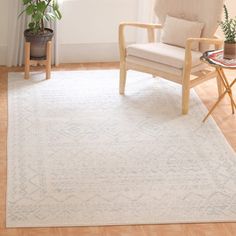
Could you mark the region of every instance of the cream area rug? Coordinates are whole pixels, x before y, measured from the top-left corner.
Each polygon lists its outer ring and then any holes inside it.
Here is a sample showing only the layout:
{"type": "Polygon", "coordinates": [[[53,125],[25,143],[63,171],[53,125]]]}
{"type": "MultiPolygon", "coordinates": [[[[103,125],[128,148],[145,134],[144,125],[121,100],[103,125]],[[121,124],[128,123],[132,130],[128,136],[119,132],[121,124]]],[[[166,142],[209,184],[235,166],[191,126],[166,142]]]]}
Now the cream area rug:
{"type": "Polygon", "coordinates": [[[204,125],[202,121],[207,111],[195,93],[191,93],[191,107],[189,115],[181,116],[181,87],[176,84],[135,72],[128,72],[126,96],[119,96],[118,91],[118,80],[119,74],[117,70],[100,71],[54,72],[51,80],[44,80],[44,75],[35,73],[30,80],[26,81],[21,73],[10,73],[8,93],[9,99],[8,162],[7,227],[84,226],[143,224],[236,221],[236,156],[211,117],[204,125]]]}

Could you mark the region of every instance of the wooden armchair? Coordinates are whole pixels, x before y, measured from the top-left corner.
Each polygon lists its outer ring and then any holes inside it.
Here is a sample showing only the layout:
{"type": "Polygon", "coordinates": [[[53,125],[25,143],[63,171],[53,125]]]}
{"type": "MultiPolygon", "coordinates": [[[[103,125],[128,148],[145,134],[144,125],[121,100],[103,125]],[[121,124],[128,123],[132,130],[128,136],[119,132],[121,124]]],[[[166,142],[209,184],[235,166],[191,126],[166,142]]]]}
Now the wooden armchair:
{"type": "MultiPolygon", "coordinates": [[[[126,78],[128,70],[134,70],[147,73],[170,80],[182,85],[182,113],[187,115],[189,107],[189,101],[190,89],[199,84],[211,78],[216,78],[218,86],[219,94],[223,93],[220,80],[217,77],[216,71],[212,68],[206,68],[206,65],[199,60],[204,51],[208,50],[211,44],[216,50],[222,47],[223,41],[214,37],[216,31],[218,26],[218,21],[220,20],[223,7],[223,0],[156,0],[155,12],[158,19],[159,24],[129,23],[121,23],[119,27],[120,68],[120,94],[124,94],[125,90],[126,78]],[[156,30],[162,30],[167,27],[165,23],[166,19],[170,15],[179,19],[184,19],[192,22],[186,22],[186,25],[195,21],[202,23],[203,27],[200,37],[191,37],[191,32],[189,37],[186,38],[184,47],[180,46],[158,41],[156,39],[156,30]],[[149,43],[141,44],[134,44],[127,46],[125,39],[125,27],[136,27],[146,29],[149,43]],[[196,50],[196,45],[200,49],[196,50]]],[[[181,29],[176,30],[180,30],[179,34],[181,35],[181,29]]],[[[175,25],[178,28],[178,24],[175,25]]]]}

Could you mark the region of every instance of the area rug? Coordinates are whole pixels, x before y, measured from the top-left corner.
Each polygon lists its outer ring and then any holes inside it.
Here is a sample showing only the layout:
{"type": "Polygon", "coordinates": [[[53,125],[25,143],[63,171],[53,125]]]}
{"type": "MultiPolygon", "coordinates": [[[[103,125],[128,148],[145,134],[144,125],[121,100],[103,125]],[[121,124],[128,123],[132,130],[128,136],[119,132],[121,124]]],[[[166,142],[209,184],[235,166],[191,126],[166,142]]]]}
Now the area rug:
{"type": "Polygon", "coordinates": [[[29,81],[23,80],[23,73],[9,73],[8,94],[9,110],[8,155],[7,227],[87,226],[112,225],[214,222],[236,221],[236,156],[211,117],[204,125],[202,121],[207,111],[195,93],[191,93],[190,113],[186,116],[181,116],[181,87],[176,84],[144,74],[135,72],[128,73],[126,96],[119,96],[118,91],[118,70],[105,70],[103,71],[54,72],[51,80],[44,80],[44,75],[35,73],[29,81]]]}

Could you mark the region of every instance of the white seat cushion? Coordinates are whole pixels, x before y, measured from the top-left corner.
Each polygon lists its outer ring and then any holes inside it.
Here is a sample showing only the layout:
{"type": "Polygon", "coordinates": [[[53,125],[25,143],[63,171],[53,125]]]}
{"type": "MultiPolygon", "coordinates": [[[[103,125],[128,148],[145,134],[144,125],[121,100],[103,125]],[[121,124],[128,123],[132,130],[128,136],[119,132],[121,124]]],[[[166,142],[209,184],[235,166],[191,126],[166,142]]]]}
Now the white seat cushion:
{"type": "MultiPolygon", "coordinates": [[[[144,44],[133,44],[128,46],[127,49],[127,55],[136,57],[154,62],[159,63],[179,69],[183,69],[184,65],[185,53],[185,49],[180,47],[170,45],[162,43],[148,43],[144,44]]],[[[192,51],[192,65],[193,67],[198,65],[201,64],[200,58],[203,54],[200,52],[192,51]]]]}
{"type": "MultiPolygon", "coordinates": [[[[137,65],[146,67],[151,69],[156,70],[170,74],[174,75],[178,77],[179,77],[179,82],[182,82],[183,70],[184,69],[180,69],[170,66],[155,62],[144,59],[138,57],[132,56],[128,56],[126,57],[126,61],[128,64],[128,68],[130,64],[133,65],[137,65]]],[[[192,67],[191,73],[196,73],[207,68],[207,64],[206,63],[202,63],[194,67],[192,67]]]]}

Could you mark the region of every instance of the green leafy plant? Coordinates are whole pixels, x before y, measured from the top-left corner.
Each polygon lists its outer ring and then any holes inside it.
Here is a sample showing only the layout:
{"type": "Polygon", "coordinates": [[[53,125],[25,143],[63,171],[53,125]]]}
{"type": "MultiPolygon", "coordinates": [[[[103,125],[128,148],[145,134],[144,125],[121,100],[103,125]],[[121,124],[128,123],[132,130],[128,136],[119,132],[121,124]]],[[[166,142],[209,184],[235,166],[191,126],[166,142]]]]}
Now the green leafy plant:
{"type": "Polygon", "coordinates": [[[28,26],[31,31],[33,34],[37,34],[44,33],[45,29],[45,23],[50,21],[54,21],[58,19],[60,20],[62,17],[61,13],[59,9],[59,5],[57,0],[22,0],[22,2],[25,7],[25,8],[21,14],[25,13],[29,16],[31,16],[31,20],[28,26]]]}
{"type": "Polygon", "coordinates": [[[221,21],[220,24],[222,30],[225,36],[225,42],[230,43],[236,43],[236,18],[231,18],[229,17],[229,13],[226,5],[224,5],[224,11],[225,17],[224,21],[221,21]]]}

